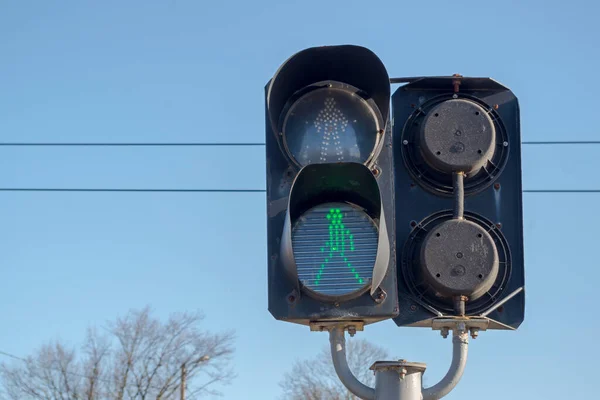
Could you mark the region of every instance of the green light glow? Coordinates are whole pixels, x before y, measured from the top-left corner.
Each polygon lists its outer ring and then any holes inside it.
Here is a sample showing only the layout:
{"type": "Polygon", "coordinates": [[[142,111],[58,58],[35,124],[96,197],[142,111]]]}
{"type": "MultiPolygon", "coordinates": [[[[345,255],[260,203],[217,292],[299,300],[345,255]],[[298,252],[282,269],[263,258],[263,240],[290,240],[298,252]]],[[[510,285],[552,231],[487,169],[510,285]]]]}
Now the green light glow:
{"type": "Polygon", "coordinates": [[[314,284],[318,287],[322,275],[329,261],[333,259],[334,256],[338,256],[342,258],[352,274],[359,284],[363,284],[364,281],[348,261],[348,259],[345,255],[348,246],[353,253],[355,249],[354,242],[354,237],[348,228],[347,230],[343,223],[343,215],[339,208],[331,208],[326,216],[328,223],[329,239],[320,250],[324,252],[328,251],[329,255],[324,259],[324,263],[322,263],[315,279],[314,284]]]}

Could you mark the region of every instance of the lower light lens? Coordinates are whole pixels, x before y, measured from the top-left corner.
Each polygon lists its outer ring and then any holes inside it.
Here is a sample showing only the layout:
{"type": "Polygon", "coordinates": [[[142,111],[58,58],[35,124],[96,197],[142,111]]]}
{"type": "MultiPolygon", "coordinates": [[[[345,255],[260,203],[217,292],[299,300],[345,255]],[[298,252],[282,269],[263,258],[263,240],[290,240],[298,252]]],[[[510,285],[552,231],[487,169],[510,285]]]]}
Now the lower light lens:
{"type": "Polygon", "coordinates": [[[378,234],[377,227],[368,215],[358,207],[343,203],[326,203],[310,209],[299,218],[292,231],[292,246],[299,279],[305,287],[322,295],[331,296],[340,296],[350,294],[363,288],[370,283],[377,253],[378,234]]]}

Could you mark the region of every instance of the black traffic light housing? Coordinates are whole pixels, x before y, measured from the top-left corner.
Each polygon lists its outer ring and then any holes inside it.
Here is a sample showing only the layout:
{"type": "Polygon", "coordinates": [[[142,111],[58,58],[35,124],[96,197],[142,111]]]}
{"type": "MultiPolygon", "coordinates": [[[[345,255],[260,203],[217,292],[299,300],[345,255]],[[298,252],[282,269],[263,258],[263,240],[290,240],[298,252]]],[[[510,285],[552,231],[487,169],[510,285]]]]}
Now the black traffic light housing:
{"type": "Polygon", "coordinates": [[[389,118],[390,92],[389,77],[385,68],[377,56],[365,47],[345,45],[309,48],[293,55],[279,69],[266,87],[267,232],[268,238],[268,284],[269,310],[276,319],[307,325],[313,322],[344,321],[376,322],[397,315],[398,308],[394,243],[393,164],[389,118]],[[293,136],[303,125],[315,127],[311,133],[320,132],[321,151],[310,153],[311,137],[299,141],[293,136]],[[336,132],[335,123],[351,129],[356,138],[352,150],[344,147],[348,142],[336,132]],[[351,261],[367,257],[373,262],[370,271],[364,266],[351,265],[343,251],[355,256],[351,261]],[[360,230],[350,231],[369,220],[372,231],[360,230]],[[325,267],[334,257],[348,264],[325,267]],[[348,106],[360,110],[352,119],[348,106]],[[367,246],[360,243],[368,235],[372,239],[367,246]],[[352,288],[343,291],[344,284],[352,288]],[[333,93],[329,100],[324,94],[333,93]],[[335,144],[335,152],[328,149],[335,144]]]}
{"type": "Polygon", "coordinates": [[[524,274],[520,122],[518,100],[510,90],[492,79],[452,76],[418,78],[399,88],[392,97],[396,204],[396,248],[398,259],[399,315],[393,319],[400,326],[431,327],[434,319],[461,316],[490,318],[489,329],[516,329],[524,319],[524,274]]]}

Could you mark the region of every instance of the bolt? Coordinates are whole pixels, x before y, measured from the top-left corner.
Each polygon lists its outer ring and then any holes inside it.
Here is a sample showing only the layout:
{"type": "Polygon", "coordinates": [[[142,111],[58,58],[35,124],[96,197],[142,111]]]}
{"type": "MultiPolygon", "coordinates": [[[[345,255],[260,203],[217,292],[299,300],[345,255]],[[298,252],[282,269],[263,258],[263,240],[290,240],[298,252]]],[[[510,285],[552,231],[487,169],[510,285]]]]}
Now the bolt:
{"type": "Polygon", "coordinates": [[[502,223],[498,222],[497,224],[496,222],[496,227],[499,229],[503,228],[502,227],[502,223]]]}
{"type": "Polygon", "coordinates": [[[500,109],[499,108],[499,105],[498,104],[494,104],[493,108],[496,110],[500,109]]]}
{"type": "Polygon", "coordinates": [[[445,327],[443,327],[440,332],[442,337],[445,339],[448,337],[449,332],[449,328],[445,327]]]}
{"type": "Polygon", "coordinates": [[[403,380],[405,377],[407,373],[407,370],[405,368],[401,368],[399,372],[400,379],[403,380]]]}
{"type": "Polygon", "coordinates": [[[453,94],[452,98],[453,96],[453,99],[457,99],[458,97],[458,95],[457,94],[453,94]]]}
{"type": "Polygon", "coordinates": [[[349,326],[348,328],[348,332],[351,337],[355,337],[354,336],[356,333],[356,327],[354,326],[349,326]]]}
{"type": "Polygon", "coordinates": [[[408,140],[404,139],[406,140],[403,140],[403,144],[405,145],[408,145],[409,141],[408,143],[408,140]]]}
{"type": "Polygon", "coordinates": [[[413,305],[410,306],[410,310],[414,312],[415,311],[417,310],[417,306],[413,304],[413,305]]]}
{"type": "Polygon", "coordinates": [[[335,302],[334,305],[335,307],[339,307],[339,303],[337,302],[335,302]]]}
{"type": "Polygon", "coordinates": [[[478,337],[479,333],[479,329],[477,328],[471,328],[470,331],[471,336],[474,340],[475,339],[478,337]]]}
{"type": "Polygon", "coordinates": [[[500,183],[495,183],[494,185],[494,189],[499,190],[501,186],[500,183]]]}
{"type": "Polygon", "coordinates": [[[459,130],[456,130],[455,133],[456,136],[461,136],[462,134],[463,133],[459,130]]]}
{"type": "Polygon", "coordinates": [[[506,142],[503,142],[503,146],[506,147],[508,146],[508,142],[504,141],[506,142]]]}
{"type": "Polygon", "coordinates": [[[279,132],[279,136],[283,136],[283,132],[279,132]]]}
{"type": "Polygon", "coordinates": [[[463,253],[459,252],[456,254],[456,257],[460,259],[461,258],[463,258],[463,253]]]}
{"type": "Polygon", "coordinates": [[[288,297],[288,301],[291,303],[295,302],[296,299],[295,296],[291,295],[289,296],[288,297]]]}
{"type": "Polygon", "coordinates": [[[458,74],[453,74],[453,76],[455,79],[454,78],[452,82],[453,84],[454,92],[457,93],[459,92],[459,87],[461,83],[460,77],[461,79],[462,75],[458,74]]]}

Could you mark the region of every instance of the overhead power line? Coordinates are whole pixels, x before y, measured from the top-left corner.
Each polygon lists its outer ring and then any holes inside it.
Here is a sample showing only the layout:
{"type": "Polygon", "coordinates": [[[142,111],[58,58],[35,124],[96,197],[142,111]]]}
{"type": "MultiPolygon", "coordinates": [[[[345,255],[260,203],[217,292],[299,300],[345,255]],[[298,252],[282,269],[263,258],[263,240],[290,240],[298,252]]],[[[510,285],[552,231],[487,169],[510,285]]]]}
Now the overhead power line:
{"type": "Polygon", "coordinates": [[[61,146],[67,147],[71,146],[86,147],[91,147],[95,146],[102,147],[114,147],[118,146],[127,147],[158,147],[177,146],[186,147],[201,146],[205,147],[210,146],[264,146],[264,143],[254,143],[250,142],[242,143],[209,143],[197,142],[165,143],[158,142],[120,143],[100,142],[78,143],[74,142],[54,143],[49,142],[43,143],[36,143],[16,142],[14,143],[0,143],[0,146],[10,147],[8,146],[23,147],[28,146],[32,147],[37,146],[41,147],[48,146],[60,147],[61,146]]]}
{"type": "Polygon", "coordinates": [[[153,189],[152,188],[146,189],[124,188],[0,188],[0,191],[9,192],[70,192],[154,192],[177,193],[255,193],[263,193],[267,191],[264,189],[159,189],[161,188],[153,189]]]}
{"type": "MultiPolygon", "coordinates": [[[[0,355],[1,355],[17,360],[26,364],[33,363],[35,367],[39,368],[58,372],[73,376],[90,380],[94,380],[105,383],[111,384],[115,383],[111,381],[98,376],[91,376],[83,374],[69,370],[62,370],[58,368],[54,367],[43,366],[35,365],[38,363],[34,360],[28,360],[22,357],[17,356],[13,354],[0,350],[0,355]]],[[[149,388],[159,390],[163,388],[155,385],[150,385],[149,388]]],[[[132,385],[135,383],[131,382],[127,385],[132,385]]]]}
{"type": "MultiPolygon", "coordinates": [[[[172,143],[150,142],[126,142],[122,143],[114,142],[90,142],[86,143],[68,142],[42,142],[38,143],[16,142],[7,142],[5,143],[0,143],[0,147],[91,147],[213,147],[246,147],[251,146],[256,147],[265,145],[265,143],[253,142],[209,143],[211,142],[190,142],[172,143]]],[[[595,145],[600,144],[600,141],[522,141],[521,145],[595,145]]]]}
{"type": "Polygon", "coordinates": [[[580,145],[593,144],[595,145],[600,144],[600,141],[522,141],[524,142],[520,142],[524,145],[580,145]]]}
{"type": "MultiPolygon", "coordinates": [[[[119,192],[142,193],[265,193],[266,189],[174,189],[132,188],[0,188],[0,192],[119,192]]],[[[522,193],[600,193],[600,189],[525,189],[522,193]]]]}
{"type": "Polygon", "coordinates": [[[7,357],[15,359],[20,361],[27,362],[27,360],[23,358],[3,351],[0,351],[0,355],[3,355],[7,357]]]}
{"type": "MultiPolygon", "coordinates": [[[[67,370],[64,371],[55,367],[43,367],[35,366],[41,369],[46,369],[58,372],[65,373],[69,375],[87,379],[94,379],[106,383],[112,383],[105,379],[98,377],[93,377],[75,372],[67,370]]],[[[23,362],[27,364],[31,362],[35,363],[35,361],[31,361],[13,354],[2,351],[0,351],[0,355],[1,355],[23,362]]]]}

